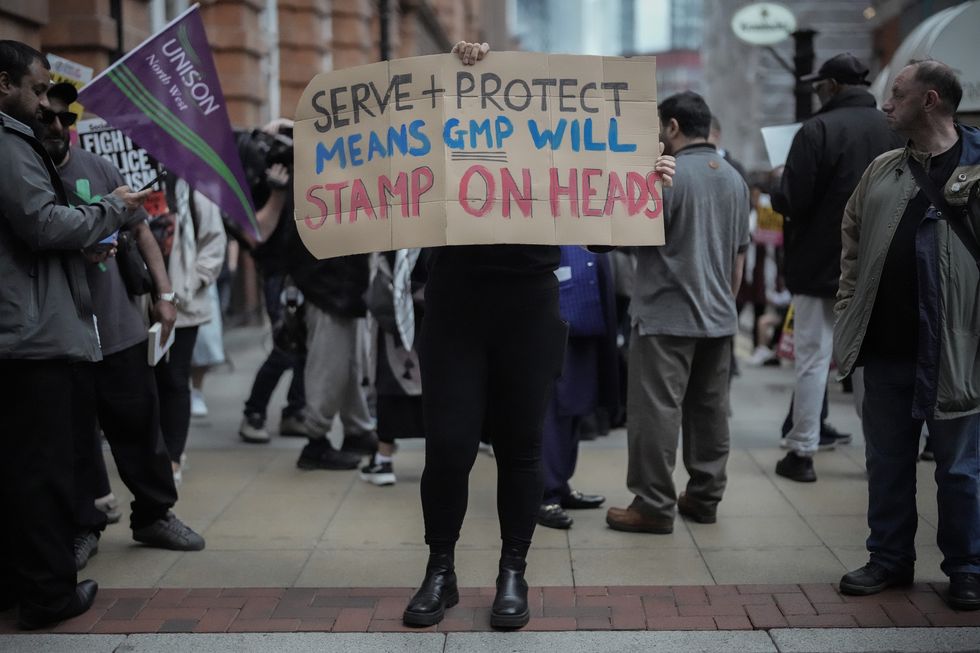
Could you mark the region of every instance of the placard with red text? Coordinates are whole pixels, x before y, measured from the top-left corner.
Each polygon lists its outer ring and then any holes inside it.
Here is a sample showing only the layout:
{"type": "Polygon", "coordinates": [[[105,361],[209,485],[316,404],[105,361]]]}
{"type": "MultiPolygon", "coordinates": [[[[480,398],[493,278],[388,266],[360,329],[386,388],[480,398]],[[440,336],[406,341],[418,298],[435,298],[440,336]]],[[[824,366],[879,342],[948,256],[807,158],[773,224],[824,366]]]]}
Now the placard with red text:
{"type": "Polygon", "coordinates": [[[664,241],[662,187],[654,168],[659,149],[655,59],[492,52],[480,64],[464,67],[455,55],[433,55],[378,63],[317,75],[307,87],[297,106],[294,134],[295,220],[303,242],[317,258],[412,247],[506,243],[606,245],[662,245],[664,241]]]}

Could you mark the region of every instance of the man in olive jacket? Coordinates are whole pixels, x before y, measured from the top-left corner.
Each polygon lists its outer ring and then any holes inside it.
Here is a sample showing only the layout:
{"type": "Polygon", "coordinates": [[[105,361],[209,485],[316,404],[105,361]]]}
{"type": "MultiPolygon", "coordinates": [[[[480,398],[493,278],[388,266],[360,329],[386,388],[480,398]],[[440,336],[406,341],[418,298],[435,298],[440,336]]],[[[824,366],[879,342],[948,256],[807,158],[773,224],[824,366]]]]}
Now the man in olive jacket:
{"type": "Polygon", "coordinates": [[[792,144],[779,190],[772,194],[773,207],[785,216],[785,278],[787,287],[793,295],[796,385],[792,413],[792,427],[786,435],[785,445],[791,450],[775,469],[777,474],[798,482],[816,482],[812,457],[820,445],[821,415],[832,355],[833,305],[840,275],[841,221],[844,207],[865,168],[876,156],[901,145],[901,141],[889,128],[872,95],[866,90],[868,69],[850,53],[844,53],[831,58],[817,72],[801,79],[811,83],[822,104],[820,111],[802,125],[792,144]]]}
{"type": "Polygon", "coordinates": [[[897,77],[884,110],[892,129],[909,140],[907,146],[881,155],[868,167],[844,211],[840,286],[836,303],[835,352],[842,376],[859,366],[864,368],[865,395],[863,415],[869,484],[869,564],[842,577],[840,591],[849,594],[872,594],[913,580],[917,515],[915,491],[918,444],[923,421],[927,423],[937,465],[935,476],[938,488],[938,545],[943,555],[942,570],[951,578],[947,602],[956,609],[980,609],[980,301],[980,264],[971,252],[980,229],[980,207],[976,206],[980,180],[980,130],[957,125],[953,119],[963,91],[953,71],[937,61],[909,64],[897,77]],[[934,186],[938,208],[921,186],[934,186]],[[917,165],[928,182],[920,185],[913,170],[917,165]],[[958,220],[959,234],[950,225],[958,220]]]}
{"type": "Polygon", "coordinates": [[[94,581],[77,582],[73,549],[73,427],[73,389],[79,381],[76,362],[100,360],[101,356],[82,253],[133,219],[132,209],[141,204],[147,193],[133,193],[123,186],[96,204],[70,209],[54,165],[29,125],[49,109],[46,96],[50,81],[47,61],[39,52],[17,41],[0,40],[0,293],[0,440],[4,449],[0,461],[0,507],[4,523],[0,535],[0,611],[19,605],[18,624],[25,629],[39,628],[83,613],[90,607],[98,589],[94,581]]]}

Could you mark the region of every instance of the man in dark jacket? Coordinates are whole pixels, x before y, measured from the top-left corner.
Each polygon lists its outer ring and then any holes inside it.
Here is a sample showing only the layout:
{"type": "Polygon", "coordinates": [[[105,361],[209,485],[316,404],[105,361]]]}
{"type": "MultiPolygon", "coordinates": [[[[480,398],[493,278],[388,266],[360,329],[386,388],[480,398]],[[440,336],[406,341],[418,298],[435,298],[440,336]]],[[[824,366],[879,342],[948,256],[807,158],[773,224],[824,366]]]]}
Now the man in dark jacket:
{"type": "Polygon", "coordinates": [[[19,605],[18,625],[25,630],[44,627],[88,611],[94,600],[98,584],[90,580],[77,583],[74,552],[73,457],[77,388],[85,368],[78,363],[102,359],[82,252],[135,219],[131,210],[140,206],[149,192],[133,193],[124,185],[95,203],[71,209],[53,162],[31,130],[41,115],[50,112],[46,95],[50,83],[49,64],[41,53],[20,42],[0,39],[0,280],[0,402],[2,455],[0,459],[0,505],[4,526],[0,534],[0,612],[19,605]]]}
{"type": "Polygon", "coordinates": [[[310,441],[303,450],[297,464],[302,469],[355,469],[360,461],[360,455],[371,455],[377,444],[373,421],[368,410],[366,398],[361,382],[364,377],[360,355],[365,335],[359,331],[367,310],[364,297],[369,282],[369,263],[366,254],[316,260],[304,247],[297,236],[293,236],[291,269],[289,273],[304,297],[307,354],[304,375],[306,401],[303,423],[310,441]],[[339,414],[343,424],[345,436],[341,451],[335,450],[327,438],[334,419],[339,414]]]}
{"type": "Polygon", "coordinates": [[[772,195],[773,207],[785,216],[785,278],[788,289],[793,293],[796,382],[792,428],[785,439],[790,452],[777,465],[775,473],[799,482],[816,481],[812,458],[819,445],[822,402],[832,357],[833,309],[840,274],[841,224],[844,206],[869,163],[882,152],[901,146],[898,138],[889,128],[872,95],[866,90],[868,69],[850,53],[844,53],[831,58],[821,66],[818,72],[800,79],[811,83],[822,104],[820,111],[802,125],[792,144],[779,190],[772,195]]]}

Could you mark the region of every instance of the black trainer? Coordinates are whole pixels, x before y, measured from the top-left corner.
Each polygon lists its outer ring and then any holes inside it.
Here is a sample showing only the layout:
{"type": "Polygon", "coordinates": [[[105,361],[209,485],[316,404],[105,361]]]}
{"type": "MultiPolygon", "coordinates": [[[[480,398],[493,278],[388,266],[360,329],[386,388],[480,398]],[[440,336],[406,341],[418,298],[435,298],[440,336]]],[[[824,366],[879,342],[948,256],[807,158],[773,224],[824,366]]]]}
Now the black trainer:
{"type": "Polygon", "coordinates": [[[310,439],[308,444],[304,447],[297,462],[297,467],[302,469],[349,470],[356,469],[360,462],[361,456],[351,453],[336,450],[326,438],[310,439]]]}
{"type": "Polygon", "coordinates": [[[539,507],[537,518],[537,523],[542,526],[557,529],[569,529],[573,523],[573,518],[557,503],[551,504],[544,504],[539,507]]]}
{"type": "Polygon", "coordinates": [[[371,459],[369,463],[360,469],[360,479],[378,486],[389,486],[396,484],[396,478],[393,472],[393,466],[391,461],[383,462],[378,462],[375,454],[371,459]]]}
{"type": "Polygon", "coordinates": [[[853,438],[851,433],[843,433],[839,431],[832,425],[828,422],[825,421],[821,423],[820,435],[821,437],[821,442],[827,441],[831,441],[837,444],[843,445],[851,443],[853,438]]]}
{"type": "Polygon", "coordinates": [[[818,479],[814,470],[812,457],[801,456],[793,451],[789,451],[783,459],[778,462],[775,469],[776,474],[798,482],[814,482],[818,479]]]}
{"type": "Polygon", "coordinates": [[[980,609],[980,574],[964,572],[951,574],[947,600],[948,605],[957,610],[975,610],[980,609]]]}
{"type": "Polygon", "coordinates": [[[205,540],[198,534],[176,517],[171,511],[165,517],[157,520],[146,526],[133,530],[133,539],[148,546],[164,549],[180,551],[197,551],[205,549],[205,540]]]}
{"type": "Polygon", "coordinates": [[[75,559],[76,569],[80,571],[84,568],[91,557],[98,553],[99,533],[89,531],[75,537],[73,546],[75,559]]]}
{"type": "Polygon", "coordinates": [[[375,432],[369,431],[361,433],[345,434],[341,449],[342,451],[361,455],[362,456],[371,456],[377,452],[378,444],[378,438],[375,432]]]}
{"type": "Polygon", "coordinates": [[[902,586],[912,584],[914,576],[914,569],[909,569],[894,571],[890,570],[875,562],[870,562],[861,568],[845,574],[840,581],[840,590],[843,594],[860,596],[876,594],[892,586],[902,586]]]}

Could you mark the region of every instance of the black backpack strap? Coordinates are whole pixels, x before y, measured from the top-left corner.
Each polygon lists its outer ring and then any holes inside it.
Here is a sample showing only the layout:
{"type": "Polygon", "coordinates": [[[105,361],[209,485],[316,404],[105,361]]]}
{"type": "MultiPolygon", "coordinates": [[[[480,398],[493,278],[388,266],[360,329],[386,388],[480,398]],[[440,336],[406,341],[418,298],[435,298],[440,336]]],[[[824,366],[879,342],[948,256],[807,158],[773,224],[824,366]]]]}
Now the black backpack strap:
{"type": "Polygon", "coordinates": [[[975,236],[970,232],[961,215],[950,206],[941,192],[929,177],[920,163],[913,158],[909,157],[909,166],[918,185],[938,212],[938,217],[945,219],[949,226],[961,241],[974,259],[980,269],[980,247],[975,236]]]}

